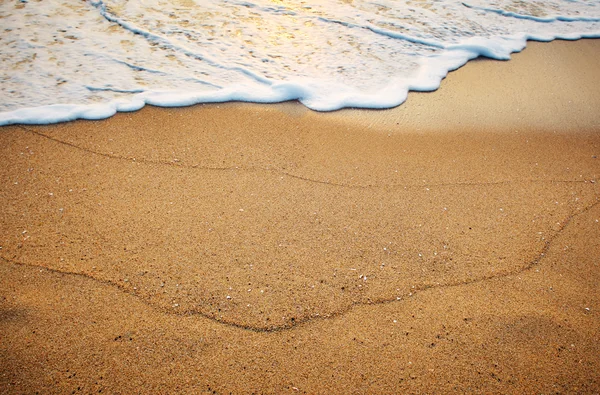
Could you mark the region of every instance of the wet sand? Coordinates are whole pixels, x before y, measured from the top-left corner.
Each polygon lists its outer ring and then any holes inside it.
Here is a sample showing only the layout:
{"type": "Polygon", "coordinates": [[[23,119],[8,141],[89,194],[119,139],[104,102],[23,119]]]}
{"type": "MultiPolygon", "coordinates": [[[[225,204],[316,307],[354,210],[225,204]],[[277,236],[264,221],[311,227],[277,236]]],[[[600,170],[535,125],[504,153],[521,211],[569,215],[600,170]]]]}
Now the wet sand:
{"type": "Polygon", "coordinates": [[[404,105],[388,111],[347,110],[318,114],[292,102],[272,106],[232,103],[176,109],[148,108],[102,121],[80,121],[50,126],[13,126],[0,128],[0,385],[3,393],[600,393],[600,213],[598,181],[600,174],[600,40],[531,44],[510,62],[476,61],[449,75],[436,93],[412,93],[404,105]]]}

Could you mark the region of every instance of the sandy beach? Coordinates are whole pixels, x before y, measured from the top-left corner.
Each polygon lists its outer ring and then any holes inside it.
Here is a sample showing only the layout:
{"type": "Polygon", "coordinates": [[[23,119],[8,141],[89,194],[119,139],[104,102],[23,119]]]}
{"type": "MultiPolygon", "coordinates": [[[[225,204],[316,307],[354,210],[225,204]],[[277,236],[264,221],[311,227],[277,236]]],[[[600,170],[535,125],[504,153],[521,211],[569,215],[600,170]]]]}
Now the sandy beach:
{"type": "Polygon", "coordinates": [[[0,128],[0,393],[256,393],[326,394],[347,393],[600,393],[600,88],[600,40],[531,44],[509,62],[477,60],[450,74],[436,93],[411,93],[405,105],[382,111],[349,109],[330,113],[315,113],[296,103],[269,105],[230,103],[168,109],[147,107],[136,113],[122,113],[103,121],[81,121],[45,126],[17,125],[0,128]]]}

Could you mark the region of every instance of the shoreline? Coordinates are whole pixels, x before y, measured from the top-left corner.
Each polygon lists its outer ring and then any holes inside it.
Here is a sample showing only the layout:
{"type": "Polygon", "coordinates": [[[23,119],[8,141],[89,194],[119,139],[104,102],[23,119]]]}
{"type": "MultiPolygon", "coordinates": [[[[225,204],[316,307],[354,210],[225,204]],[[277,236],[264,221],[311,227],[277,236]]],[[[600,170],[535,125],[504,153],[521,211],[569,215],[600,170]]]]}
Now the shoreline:
{"type": "Polygon", "coordinates": [[[598,295],[600,239],[598,183],[600,176],[600,91],[599,39],[530,45],[510,62],[477,61],[449,74],[436,93],[411,93],[405,105],[389,110],[343,110],[333,113],[315,113],[296,103],[269,105],[230,103],[168,109],[148,107],[101,121],[79,121],[47,126],[7,126],[0,129],[3,189],[0,193],[0,334],[0,383],[5,392],[124,392],[240,393],[541,392],[594,393],[600,391],[600,299],[598,295]]]}
{"type": "MultiPolygon", "coordinates": [[[[526,58],[534,57],[544,60],[544,56],[537,48],[551,43],[567,66],[582,69],[593,70],[594,61],[580,54],[585,51],[594,51],[600,38],[586,37],[575,40],[556,38],[550,41],[527,40],[527,46],[521,50],[510,54],[511,60],[498,60],[481,55],[468,61],[457,69],[450,71],[442,79],[438,88],[433,91],[425,91],[409,90],[407,94],[408,98],[397,106],[388,108],[348,107],[330,111],[320,111],[312,110],[294,99],[281,102],[262,103],[249,101],[202,102],[190,105],[176,106],[169,105],[163,106],[155,106],[151,104],[144,104],[140,109],[131,111],[117,111],[103,118],[85,118],[81,117],[60,121],[52,121],[48,123],[12,122],[0,126],[22,125],[41,126],[80,121],[101,121],[109,119],[119,114],[128,114],[135,113],[147,107],[168,109],[177,108],[187,108],[208,105],[236,105],[279,106],[286,111],[296,114],[303,111],[338,115],[337,119],[346,119],[348,114],[357,120],[364,119],[363,115],[353,116],[351,112],[368,113],[395,110],[406,106],[407,101],[412,97],[416,97],[418,102],[405,111],[411,114],[413,122],[419,119],[421,106],[431,104],[431,98],[418,98],[422,95],[426,95],[438,91],[447,78],[468,65],[476,63],[508,63],[516,56],[520,58],[522,53],[532,46],[536,48],[535,54],[529,53],[526,58]],[[583,50],[573,51],[566,47],[575,42],[583,50]],[[295,106],[300,105],[303,109],[292,109],[290,105],[295,106]],[[581,66],[580,62],[587,63],[581,66]]],[[[480,106],[480,102],[475,103],[473,99],[476,95],[465,93],[465,88],[477,85],[477,89],[489,90],[489,85],[483,82],[486,72],[493,72],[496,66],[484,65],[471,70],[468,77],[462,77],[462,73],[452,78],[451,87],[442,95],[435,98],[434,104],[439,106],[443,102],[436,115],[455,116],[457,111],[468,109],[475,104],[480,106]],[[447,94],[453,93],[461,96],[462,101],[458,102],[448,101],[447,94]]],[[[492,84],[506,92],[507,95],[511,95],[510,86],[521,83],[536,84],[542,82],[561,80],[560,72],[556,72],[556,65],[552,64],[547,65],[539,63],[529,65],[527,70],[512,67],[502,73],[506,76],[518,70],[528,72],[527,76],[534,77],[532,82],[516,76],[511,76],[511,81],[505,84],[492,84]],[[545,76],[538,78],[533,70],[534,67],[540,67],[545,76]]],[[[546,87],[534,95],[541,100],[555,101],[555,95],[559,93],[562,97],[573,98],[584,96],[591,91],[589,86],[576,84],[570,84],[572,90],[566,94],[560,90],[561,86],[555,83],[553,87],[554,91],[546,87]],[[586,91],[582,94],[579,90],[586,91]]],[[[539,125],[552,128],[552,123],[547,119],[528,113],[524,115],[534,119],[539,125]]],[[[74,113],[91,112],[96,113],[100,112],[107,113],[113,111],[109,109],[100,110],[96,109],[72,111],[68,117],[72,117],[74,113]]],[[[430,128],[444,129],[446,125],[426,120],[425,124],[430,128]]],[[[519,108],[505,102],[501,102],[507,111],[519,111],[519,108]]],[[[493,123],[482,124],[480,120],[476,120],[477,125],[489,127],[498,121],[503,122],[505,118],[496,118],[493,123]]],[[[47,108],[43,112],[49,113],[48,109],[54,106],[61,107],[61,103],[38,108],[47,108]]],[[[35,110],[36,106],[13,111],[18,112],[22,110],[35,110]]],[[[138,106],[130,103],[124,107],[131,108],[138,106]]],[[[572,100],[565,100],[562,104],[572,104],[572,100]]],[[[49,119],[56,119],[52,117],[44,116],[49,119]]],[[[72,103],[65,106],[73,106],[72,103]]]]}

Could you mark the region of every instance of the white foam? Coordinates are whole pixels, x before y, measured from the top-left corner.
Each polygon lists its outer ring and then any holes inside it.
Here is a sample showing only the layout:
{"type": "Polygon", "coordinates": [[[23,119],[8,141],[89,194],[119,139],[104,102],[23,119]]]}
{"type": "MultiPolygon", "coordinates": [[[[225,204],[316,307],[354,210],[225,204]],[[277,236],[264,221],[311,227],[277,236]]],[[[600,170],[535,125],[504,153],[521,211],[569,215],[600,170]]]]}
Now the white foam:
{"type": "Polygon", "coordinates": [[[268,103],[297,100],[313,110],[330,111],[345,107],[390,108],[404,103],[409,91],[431,91],[437,89],[447,73],[478,57],[506,60],[515,52],[522,51],[528,40],[544,41],[600,37],[600,2],[587,0],[555,0],[542,3],[472,0],[466,3],[454,0],[429,0],[414,4],[403,1],[382,0],[376,3],[364,0],[354,0],[352,4],[306,3],[301,0],[292,0],[277,5],[268,0],[236,1],[98,0],[63,4],[62,0],[47,0],[43,2],[1,2],[0,10],[4,31],[0,39],[0,65],[5,73],[0,85],[0,125],[20,123],[43,124],[82,119],[102,119],[123,111],[135,111],[147,104],[159,106],[184,106],[209,102],[246,101],[268,103]]]}

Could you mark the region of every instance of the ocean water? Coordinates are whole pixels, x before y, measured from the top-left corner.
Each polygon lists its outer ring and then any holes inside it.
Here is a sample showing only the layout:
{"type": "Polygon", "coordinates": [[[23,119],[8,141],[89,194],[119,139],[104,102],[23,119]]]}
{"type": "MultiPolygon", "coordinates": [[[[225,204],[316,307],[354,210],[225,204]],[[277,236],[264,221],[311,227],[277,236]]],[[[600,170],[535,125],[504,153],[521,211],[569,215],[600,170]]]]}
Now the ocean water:
{"type": "Polygon", "coordinates": [[[19,123],[53,123],[81,118],[98,119],[110,117],[118,111],[135,111],[147,104],[162,106],[183,106],[207,102],[244,101],[270,103],[296,99],[313,110],[330,111],[345,107],[390,108],[404,103],[409,90],[426,91],[436,90],[447,73],[480,56],[505,60],[525,47],[527,40],[548,41],[558,38],[573,40],[585,37],[600,37],[600,0],[560,0],[538,1],[496,0],[131,0],[0,0],[0,56],[2,75],[0,82],[0,125],[19,123]]]}

